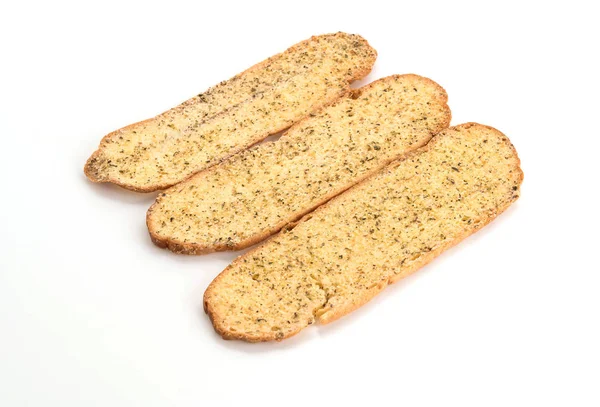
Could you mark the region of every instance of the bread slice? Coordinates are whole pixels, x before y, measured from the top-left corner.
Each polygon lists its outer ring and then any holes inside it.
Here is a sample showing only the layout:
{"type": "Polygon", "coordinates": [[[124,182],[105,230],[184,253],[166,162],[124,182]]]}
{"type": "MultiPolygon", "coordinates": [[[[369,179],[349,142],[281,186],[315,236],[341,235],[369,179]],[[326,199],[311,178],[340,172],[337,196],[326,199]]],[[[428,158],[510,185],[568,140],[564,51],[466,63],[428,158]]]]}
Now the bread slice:
{"type": "Polygon", "coordinates": [[[448,126],[450,115],[445,91],[431,80],[415,75],[396,75],[379,80],[347,95],[294,126],[276,142],[266,143],[241,153],[222,163],[196,175],[161,194],[148,212],[147,223],[153,241],[158,245],[180,253],[197,254],[221,250],[237,250],[251,245],[269,236],[386,165],[403,154],[427,143],[434,134],[448,126]]]}
{"type": "Polygon", "coordinates": [[[242,73],[192,98],[178,106],[151,119],[127,126],[104,137],[99,148],[87,161],[84,170],[89,179],[95,182],[111,182],[133,191],[146,192],[167,188],[287,127],[319,107],[331,102],[346,92],[350,82],[364,77],[370,72],[376,57],[376,51],[360,36],[342,33],[312,37],[254,66],[242,73]]]}
{"type": "Polygon", "coordinates": [[[217,332],[227,339],[239,339],[253,342],[285,339],[315,322],[328,323],[349,313],[367,302],[387,286],[412,273],[491,221],[517,199],[523,176],[516,151],[508,139],[496,129],[473,123],[445,129],[426,146],[414,152],[304,217],[292,231],[284,231],[254,250],[238,258],[211,283],[204,295],[204,306],[217,332]]]}

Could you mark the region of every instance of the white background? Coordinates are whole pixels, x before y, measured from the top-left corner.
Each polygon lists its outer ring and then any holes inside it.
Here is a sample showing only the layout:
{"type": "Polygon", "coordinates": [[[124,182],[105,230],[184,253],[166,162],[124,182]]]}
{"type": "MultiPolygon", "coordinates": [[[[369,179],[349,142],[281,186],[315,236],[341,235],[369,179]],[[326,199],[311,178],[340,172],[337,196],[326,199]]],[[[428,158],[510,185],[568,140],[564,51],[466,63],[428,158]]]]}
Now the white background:
{"type": "Polygon", "coordinates": [[[494,3],[365,2],[334,5],[321,1],[234,4],[222,0],[190,5],[98,2],[94,4],[53,2],[3,2],[0,8],[0,165],[2,184],[0,207],[0,406],[133,406],[300,405],[395,404],[411,406],[600,405],[600,269],[597,259],[600,228],[598,217],[599,78],[597,13],[582,2],[494,3]],[[238,253],[184,257],[154,247],[147,235],[144,214],[155,197],[88,182],[81,169],[103,135],[119,127],[155,115],[311,35],[341,30],[362,35],[380,52],[374,71],[362,84],[390,74],[414,72],[432,78],[447,89],[454,123],[476,121],[497,127],[511,138],[521,156],[525,177],[520,200],[492,224],[416,274],[390,288],[360,310],[328,326],[311,327],[283,343],[251,344],[224,341],[214,332],[200,305],[205,287],[238,253]]]}

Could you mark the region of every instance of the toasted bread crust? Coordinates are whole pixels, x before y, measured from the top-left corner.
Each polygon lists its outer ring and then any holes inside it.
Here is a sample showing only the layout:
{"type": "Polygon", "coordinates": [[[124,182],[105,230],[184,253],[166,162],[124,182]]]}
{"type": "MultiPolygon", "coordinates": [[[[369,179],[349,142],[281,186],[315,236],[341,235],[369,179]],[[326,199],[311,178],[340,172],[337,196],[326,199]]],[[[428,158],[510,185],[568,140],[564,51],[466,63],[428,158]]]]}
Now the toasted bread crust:
{"type": "MultiPolygon", "coordinates": [[[[443,131],[426,146],[412,152],[301,219],[295,229],[290,232],[283,232],[237,259],[210,284],[204,295],[204,308],[217,332],[225,339],[236,339],[252,342],[281,340],[292,336],[315,321],[325,324],[336,320],[363,305],[389,285],[421,268],[440,254],[491,222],[518,198],[523,175],[516,150],[505,135],[493,128],[475,123],[467,123],[443,131]],[[299,251],[305,244],[314,247],[322,238],[320,233],[330,217],[335,220],[340,213],[368,213],[361,198],[373,196],[386,199],[378,202],[388,202],[400,198],[410,200],[411,205],[400,203],[396,206],[398,215],[409,214],[411,208],[427,211],[431,205],[434,209],[432,217],[447,216],[438,220],[418,219],[423,228],[416,239],[385,243],[390,249],[381,253],[388,261],[384,263],[377,263],[377,256],[360,251],[354,255],[365,264],[375,263],[370,287],[357,285],[355,279],[363,276],[354,273],[353,262],[330,259],[333,265],[337,263],[342,265],[341,281],[336,273],[319,271],[319,267],[308,264],[300,269],[293,267],[286,275],[286,286],[275,278],[282,264],[292,264],[300,258],[298,253],[288,251],[287,242],[291,238],[299,251]],[[274,289],[277,296],[283,296],[276,304],[287,304],[285,294],[292,296],[296,281],[305,281],[308,274],[312,279],[314,271],[321,283],[307,298],[321,291],[326,295],[298,308],[299,319],[296,323],[287,309],[280,310],[266,305],[270,299],[258,295],[269,296],[274,289]],[[474,141],[465,143],[465,150],[474,148],[471,162],[461,164],[459,155],[455,155],[455,160],[442,164],[434,158],[438,151],[451,150],[449,157],[461,148],[451,137],[459,141],[475,137],[474,141]],[[419,244],[429,245],[428,250],[413,252],[401,249],[423,238],[430,239],[419,244]],[[428,192],[418,195],[414,189],[421,177],[433,181],[432,185],[422,185],[428,192]],[[435,234],[440,230],[439,222],[445,222],[451,235],[438,238],[435,234]],[[388,191],[398,191],[404,187],[403,193],[388,196],[384,190],[392,180],[396,180],[388,191]],[[227,294],[234,286],[241,297],[232,298],[227,294]],[[488,175],[487,168],[494,169],[500,180],[488,175]],[[338,278],[338,283],[345,281],[346,286],[333,284],[330,278],[338,278]],[[247,273],[259,273],[257,278],[248,279],[247,273]],[[471,175],[474,183],[469,186],[464,183],[471,175]],[[435,183],[447,177],[447,185],[435,183]],[[276,331],[268,329],[271,324],[278,324],[276,331]],[[415,183],[411,183],[412,176],[417,176],[415,183]],[[265,320],[261,323],[255,322],[256,318],[265,320]],[[252,288],[245,296],[245,288],[252,288]],[[447,197],[458,197],[457,202],[447,197]],[[436,176],[427,177],[428,171],[436,176]],[[454,167],[458,161],[462,166],[454,167]],[[247,310],[253,311],[249,317],[247,310]]],[[[371,247],[366,241],[370,235],[361,236],[362,230],[346,230],[349,226],[341,224],[339,228],[353,235],[349,239],[359,247],[371,247]]],[[[402,228],[400,235],[410,233],[400,221],[392,226],[402,228]]],[[[388,208],[376,213],[390,215],[388,208]]],[[[302,301],[307,301],[302,291],[309,288],[301,288],[302,301]]],[[[369,228],[376,223],[367,220],[369,228]]],[[[310,287],[309,280],[301,287],[310,287]]],[[[332,240],[345,234],[333,235],[332,240]]]]}
{"type": "Polygon", "coordinates": [[[109,134],[103,138],[98,149],[89,158],[84,168],[85,175],[93,182],[109,182],[137,192],[150,192],[165,189],[249,147],[270,135],[285,129],[315,109],[330,103],[348,90],[350,82],[364,77],[370,72],[376,57],[376,52],[361,36],[341,33],[312,37],[256,65],[176,107],[153,118],[132,124],[109,134]],[[271,105],[271,114],[264,109],[271,105]]]}
{"type": "Polygon", "coordinates": [[[305,214],[369,176],[404,154],[426,144],[433,135],[449,125],[451,117],[445,90],[432,80],[411,74],[382,78],[358,90],[350,91],[343,97],[314,113],[308,118],[292,126],[278,141],[246,151],[220,164],[199,173],[159,195],[147,214],[147,224],[152,241],[158,246],[182,254],[203,254],[216,251],[237,250],[256,244],[296,221],[305,214]],[[249,198],[250,206],[259,208],[270,207],[273,212],[279,201],[290,200],[297,206],[292,209],[285,208],[270,217],[276,221],[245,223],[252,221],[250,213],[240,213],[223,207],[229,201],[249,198]],[[353,175],[334,182],[335,187],[324,193],[319,192],[310,199],[304,198],[312,193],[310,187],[345,172],[347,166],[353,175]],[[233,196],[225,190],[231,183],[242,184],[251,192],[233,196]],[[322,179],[305,175],[321,170],[312,162],[320,159],[327,163],[322,179]],[[273,178],[271,171],[281,163],[288,171],[285,177],[273,178]],[[213,226],[211,231],[210,220],[214,217],[222,217],[228,226],[213,226]],[[299,177],[303,179],[286,190],[282,185],[299,177]],[[343,146],[348,140],[348,134],[359,140],[353,144],[343,146]],[[244,175],[253,171],[251,180],[244,181],[244,175]],[[345,113],[351,115],[352,121],[343,122],[345,113]],[[223,182],[223,174],[237,174],[223,182]],[[302,151],[298,153],[296,143],[301,143],[302,151]],[[214,238],[198,237],[201,232],[214,238]],[[285,159],[288,154],[293,154],[293,160],[285,159]],[[374,139],[376,151],[370,149],[374,139]],[[210,214],[209,218],[202,218],[204,213],[210,214]],[[258,161],[264,164],[256,169],[258,161]],[[369,133],[382,133],[381,137],[369,133]]]}

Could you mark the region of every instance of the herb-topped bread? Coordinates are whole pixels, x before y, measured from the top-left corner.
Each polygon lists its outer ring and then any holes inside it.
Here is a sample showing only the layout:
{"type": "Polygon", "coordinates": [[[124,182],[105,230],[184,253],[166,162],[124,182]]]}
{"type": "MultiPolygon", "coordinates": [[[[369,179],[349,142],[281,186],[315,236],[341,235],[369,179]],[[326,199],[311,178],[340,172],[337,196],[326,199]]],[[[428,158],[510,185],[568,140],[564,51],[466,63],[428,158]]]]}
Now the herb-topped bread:
{"type": "Polygon", "coordinates": [[[88,178],[95,182],[110,182],[135,191],[146,192],[164,189],[181,181],[260,141],[270,135],[288,127],[321,106],[326,105],[347,92],[350,82],[365,77],[370,71],[376,58],[376,51],[360,36],[342,33],[312,37],[254,66],[242,73],[209,89],[174,108],[151,119],[130,125],[103,137],[98,150],[87,160],[84,170],[88,178]]]}
{"type": "Polygon", "coordinates": [[[253,244],[269,236],[404,154],[426,144],[435,133],[447,127],[451,119],[445,91],[433,81],[416,75],[396,75],[376,81],[356,91],[350,92],[330,106],[325,107],[291,128],[276,142],[266,143],[245,151],[216,166],[199,173],[161,194],[148,212],[147,223],[153,242],[176,252],[197,254],[220,250],[237,250],[253,244]]]}
{"type": "Polygon", "coordinates": [[[252,342],[284,339],[293,335],[314,322],[329,323],[366,303],[388,285],[410,274],[491,221],[519,197],[519,188],[523,177],[518,156],[510,141],[499,131],[486,126],[470,123],[444,130],[426,146],[408,155],[306,216],[291,230],[282,232],[256,249],[238,258],[211,283],[204,295],[204,306],[217,332],[227,339],[240,339],[252,342]]]}

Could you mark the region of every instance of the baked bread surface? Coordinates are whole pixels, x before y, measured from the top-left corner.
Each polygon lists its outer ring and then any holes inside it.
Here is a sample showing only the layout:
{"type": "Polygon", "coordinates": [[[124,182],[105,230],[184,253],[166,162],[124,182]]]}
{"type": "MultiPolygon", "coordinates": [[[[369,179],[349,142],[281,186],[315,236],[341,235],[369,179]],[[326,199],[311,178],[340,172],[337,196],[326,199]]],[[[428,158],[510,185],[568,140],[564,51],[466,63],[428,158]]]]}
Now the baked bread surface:
{"type": "Polygon", "coordinates": [[[249,246],[266,238],[404,154],[426,144],[433,135],[449,125],[450,117],[446,92],[434,81],[415,75],[395,75],[374,82],[356,91],[348,92],[345,96],[289,129],[278,141],[260,145],[245,151],[205,171],[199,173],[159,195],[156,202],[148,211],[147,222],[152,239],[158,245],[179,253],[198,254],[222,250],[236,250],[249,246]]]}
{"type": "Polygon", "coordinates": [[[370,72],[376,58],[376,51],[361,36],[343,33],[338,33],[312,37],[268,59],[188,100],[180,105],[153,118],[124,127],[103,138],[98,149],[87,161],[83,171],[93,182],[110,182],[134,191],[147,192],[164,189],[185,179],[197,172],[205,169],[279,131],[283,130],[318,108],[333,101],[348,90],[350,82],[364,77],[370,72]]]}
{"type": "Polygon", "coordinates": [[[239,339],[252,342],[278,340],[290,337],[314,322],[328,323],[347,314],[367,302],[387,286],[414,272],[446,250],[480,229],[494,219],[519,197],[523,175],[517,153],[508,138],[493,128],[473,123],[468,123],[444,130],[426,146],[405,156],[305,217],[291,230],[285,230],[259,247],[238,258],[211,283],[204,295],[204,306],[217,332],[227,339],[239,339]]]}

